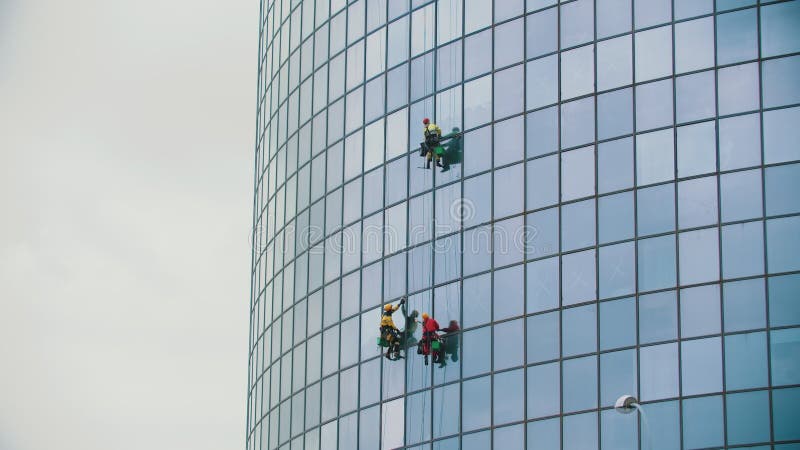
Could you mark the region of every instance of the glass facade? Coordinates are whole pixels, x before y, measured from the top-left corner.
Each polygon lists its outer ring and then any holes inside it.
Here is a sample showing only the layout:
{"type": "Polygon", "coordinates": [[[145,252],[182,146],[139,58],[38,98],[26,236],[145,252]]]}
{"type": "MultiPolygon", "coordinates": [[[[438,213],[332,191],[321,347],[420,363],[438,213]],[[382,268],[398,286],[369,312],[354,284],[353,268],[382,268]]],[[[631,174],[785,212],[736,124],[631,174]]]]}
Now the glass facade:
{"type": "Polygon", "coordinates": [[[412,449],[592,450],[736,448],[790,450],[800,449],[800,131],[800,1],[699,0],[261,0],[247,440],[247,450],[412,449]],[[426,366],[413,349],[400,362],[383,359],[376,344],[381,306],[407,295],[410,309],[429,312],[443,325],[454,319],[461,325],[460,348],[443,366],[426,366]],[[444,172],[426,170],[418,153],[423,117],[430,117],[446,131],[462,129],[463,158],[444,172]],[[618,414],[612,405],[623,393],[639,397],[644,414],[618,414]]]}

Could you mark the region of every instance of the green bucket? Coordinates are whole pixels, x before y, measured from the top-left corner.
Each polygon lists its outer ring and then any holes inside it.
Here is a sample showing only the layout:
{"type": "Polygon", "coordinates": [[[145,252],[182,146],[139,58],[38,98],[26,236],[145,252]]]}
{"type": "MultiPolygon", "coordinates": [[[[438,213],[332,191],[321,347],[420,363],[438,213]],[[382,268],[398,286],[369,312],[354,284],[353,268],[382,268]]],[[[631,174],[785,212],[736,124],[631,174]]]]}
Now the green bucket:
{"type": "Polygon", "coordinates": [[[432,341],[431,344],[431,349],[434,350],[439,350],[441,345],[440,341],[432,341]]]}
{"type": "Polygon", "coordinates": [[[382,337],[378,337],[377,340],[377,345],[381,347],[388,347],[388,342],[382,337]]]}

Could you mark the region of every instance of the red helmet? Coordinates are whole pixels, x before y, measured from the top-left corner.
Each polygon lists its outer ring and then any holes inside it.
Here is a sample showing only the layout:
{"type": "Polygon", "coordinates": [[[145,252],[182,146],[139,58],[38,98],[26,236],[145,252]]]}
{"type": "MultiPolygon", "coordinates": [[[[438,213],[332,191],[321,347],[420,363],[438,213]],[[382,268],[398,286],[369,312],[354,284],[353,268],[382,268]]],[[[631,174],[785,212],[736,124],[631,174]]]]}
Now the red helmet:
{"type": "Polygon", "coordinates": [[[428,125],[430,122],[431,121],[427,118],[424,118],[422,122],[423,124],[428,125]]]}

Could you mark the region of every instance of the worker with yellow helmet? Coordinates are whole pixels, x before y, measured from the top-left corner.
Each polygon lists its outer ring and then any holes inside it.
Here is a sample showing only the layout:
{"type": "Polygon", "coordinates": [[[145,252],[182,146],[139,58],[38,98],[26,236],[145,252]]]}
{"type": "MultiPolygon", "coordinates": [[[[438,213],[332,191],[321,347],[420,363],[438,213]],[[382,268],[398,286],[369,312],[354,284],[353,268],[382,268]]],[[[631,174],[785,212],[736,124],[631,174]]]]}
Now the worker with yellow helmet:
{"type": "Polygon", "coordinates": [[[394,323],[391,315],[398,310],[405,302],[405,297],[400,300],[399,305],[386,304],[383,308],[380,324],[380,331],[382,338],[386,340],[389,345],[385,356],[389,359],[395,359],[399,358],[400,338],[400,332],[394,323]],[[392,354],[394,354],[394,358],[392,358],[392,354]]]}

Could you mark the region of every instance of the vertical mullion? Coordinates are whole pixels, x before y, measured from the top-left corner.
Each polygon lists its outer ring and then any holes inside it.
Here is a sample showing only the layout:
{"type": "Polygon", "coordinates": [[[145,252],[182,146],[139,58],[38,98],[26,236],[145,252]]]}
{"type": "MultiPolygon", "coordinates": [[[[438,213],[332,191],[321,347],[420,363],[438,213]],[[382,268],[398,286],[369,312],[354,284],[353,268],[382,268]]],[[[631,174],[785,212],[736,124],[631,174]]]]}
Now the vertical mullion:
{"type": "Polygon", "coordinates": [[[601,412],[602,404],[600,394],[601,390],[600,327],[600,250],[599,227],[599,149],[598,145],[599,133],[598,107],[599,99],[597,84],[597,0],[592,0],[593,8],[593,39],[592,43],[593,55],[594,134],[594,197],[595,241],[594,245],[595,253],[595,337],[596,341],[595,350],[596,389],[597,409],[596,415],[597,419],[597,436],[598,448],[602,440],[602,421],[601,412]]]}
{"type": "MultiPolygon", "coordinates": [[[[557,53],[558,57],[557,66],[557,84],[558,88],[557,95],[558,106],[557,111],[557,140],[558,170],[558,195],[557,199],[558,211],[558,236],[557,240],[558,254],[558,269],[559,297],[562,297],[563,293],[561,286],[563,279],[563,273],[562,244],[560,231],[562,220],[562,151],[561,126],[562,128],[561,112],[562,101],[561,88],[561,57],[562,53],[561,48],[561,5],[556,5],[557,13],[557,53]]],[[[564,389],[563,364],[563,340],[559,335],[559,412],[561,416],[561,420],[559,420],[560,432],[559,440],[561,449],[564,449],[564,422],[563,418],[564,410],[564,403],[563,399],[564,389]]],[[[563,303],[561,298],[558,298],[558,316],[559,330],[561,330],[561,319],[563,311],[563,303]]]]}

